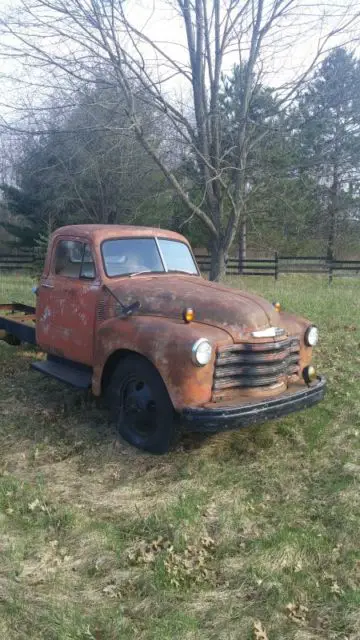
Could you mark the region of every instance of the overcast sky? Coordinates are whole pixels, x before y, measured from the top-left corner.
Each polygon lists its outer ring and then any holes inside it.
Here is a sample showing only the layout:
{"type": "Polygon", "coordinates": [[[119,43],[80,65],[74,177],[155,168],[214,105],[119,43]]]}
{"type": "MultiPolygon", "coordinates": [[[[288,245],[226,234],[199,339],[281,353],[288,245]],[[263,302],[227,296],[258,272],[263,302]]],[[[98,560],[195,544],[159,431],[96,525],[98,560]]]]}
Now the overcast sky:
{"type": "MultiPolygon", "coordinates": [[[[347,21],[350,16],[358,10],[355,2],[350,3],[345,0],[332,0],[315,4],[310,0],[299,0],[291,18],[270,37],[262,60],[266,82],[276,87],[290,80],[306,68],[313,58],[319,42],[330,30],[347,21]]],[[[164,48],[168,54],[177,59],[182,66],[188,63],[184,28],[171,0],[128,0],[128,4],[131,8],[130,17],[136,27],[146,30],[147,34],[164,48]]],[[[40,80],[46,86],[52,78],[40,72],[35,73],[23,68],[10,59],[1,61],[0,76],[1,81],[0,114],[9,116],[12,110],[16,115],[19,102],[24,100],[41,102],[41,88],[27,87],[26,81],[40,80]],[[17,77],[17,82],[10,80],[17,77]]],[[[330,45],[341,44],[357,37],[358,23],[354,22],[344,33],[331,40],[330,45]]],[[[167,87],[186,96],[188,88],[178,77],[169,80],[167,87]]],[[[164,67],[155,60],[149,48],[145,52],[147,59],[151,61],[153,71],[157,71],[162,78],[167,74],[164,67]]],[[[230,69],[239,59],[239,53],[232,53],[226,58],[224,70],[230,69]]],[[[7,0],[8,8],[13,9],[19,4],[18,0],[7,0]]],[[[0,15],[6,12],[5,0],[0,0],[0,15]]],[[[246,59],[246,41],[244,41],[242,53],[246,59]]],[[[353,41],[352,48],[357,45],[353,41]]],[[[229,0],[223,0],[225,5],[229,0]]]]}
{"type": "MultiPolygon", "coordinates": [[[[311,0],[298,0],[292,18],[284,24],[283,29],[279,28],[274,37],[270,40],[265,62],[267,75],[270,83],[274,86],[281,84],[306,68],[313,58],[319,43],[331,30],[348,22],[349,17],[360,11],[360,6],[356,0],[333,0],[322,2],[315,2],[311,0]]],[[[143,29],[155,40],[164,44],[168,52],[186,64],[188,60],[183,24],[175,9],[173,0],[131,0],[131,20],[139,27],[143,29]]],[[[344,32],[331,39],[331,46],[352,42],[350,46],[356,49],[356,39],[360,38],[359,24],[357,20],[344,32]]],[[[234,63],[238,62],[238,53],[227,56],[226,66],[229,70],[234,63]]],[[[227,0],[223,0],[223,4],[227,5],[227,0]]]]}

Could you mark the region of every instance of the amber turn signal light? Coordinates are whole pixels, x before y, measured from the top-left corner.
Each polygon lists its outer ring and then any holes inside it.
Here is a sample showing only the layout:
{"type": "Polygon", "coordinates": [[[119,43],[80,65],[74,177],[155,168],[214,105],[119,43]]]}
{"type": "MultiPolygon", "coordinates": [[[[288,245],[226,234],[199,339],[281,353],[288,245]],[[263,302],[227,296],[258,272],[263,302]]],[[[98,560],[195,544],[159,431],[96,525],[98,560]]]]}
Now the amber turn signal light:
{"type": "Polygon", "coordinates": [[[310,365],[303,369],[303,375],[304,381],[308,384],[309,384],[315,380],[316,380],[317,376],[317,374],[314,366],[310,365]]]}
{"type": "Polygon", "coordinates": [[[194,312],[192,308],[187,308],[184,310],[183,317],[185,322],[188,323],[192,322],[194,319],[194,312]]]}

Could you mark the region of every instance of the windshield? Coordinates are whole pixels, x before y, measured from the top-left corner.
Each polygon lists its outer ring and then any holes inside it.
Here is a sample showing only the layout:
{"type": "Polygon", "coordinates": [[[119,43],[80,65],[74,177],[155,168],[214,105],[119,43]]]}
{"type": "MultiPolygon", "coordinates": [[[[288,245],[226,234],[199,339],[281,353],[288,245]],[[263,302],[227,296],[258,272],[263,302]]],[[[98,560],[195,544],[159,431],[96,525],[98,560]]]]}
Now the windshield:
{"type": "Polygon", "coordinates": [[[198,271],[190,250],[186,244],[168,239],[142,238],[127,238],[103,241],[102,250],[105,272],[110,277],[148,272],[159,273],[170,271],[179,271],[191,274],[198,275],[198,271]]]}
{"type": "Polygon", "coordinates": [[[165,239],[160,239],[159,237],[158,242],[168,271],[184,271],[193,274],[198,274],[198,270],[191,253],[187,245],[181,242],[165,239]]]}

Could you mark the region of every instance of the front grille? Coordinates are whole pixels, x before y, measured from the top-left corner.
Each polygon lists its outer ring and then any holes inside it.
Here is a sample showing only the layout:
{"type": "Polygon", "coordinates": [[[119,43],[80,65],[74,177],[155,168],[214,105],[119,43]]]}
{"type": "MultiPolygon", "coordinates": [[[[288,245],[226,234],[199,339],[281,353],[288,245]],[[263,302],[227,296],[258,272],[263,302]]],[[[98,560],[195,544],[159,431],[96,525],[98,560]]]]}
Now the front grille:
{"type": "Polygon", "coordinates": [[[289,338],[271,342],[238,344],[220,349],[216,357],[213,387],[213,391],[216,391],[238,387],[243,388],[250,388],[267,386],[275,384],[287,377],[298,373],[300,345],[298,338],[290,337],[289,338]]]}

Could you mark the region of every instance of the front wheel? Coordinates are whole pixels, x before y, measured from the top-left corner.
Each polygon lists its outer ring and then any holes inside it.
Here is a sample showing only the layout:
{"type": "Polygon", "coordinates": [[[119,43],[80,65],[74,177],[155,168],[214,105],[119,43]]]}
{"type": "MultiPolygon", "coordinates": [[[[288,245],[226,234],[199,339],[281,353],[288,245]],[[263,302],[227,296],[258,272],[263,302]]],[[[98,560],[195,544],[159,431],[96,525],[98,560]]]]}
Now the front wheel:
{"type": "Polygon", "coordinates": [[[112,418],[121,436],[131,444],[141,449],[158,454],[167,453],[178,437],[178,427],[173,406],[162,378],[150,362],[140,356],[130,355],[121,360],[115,370],[107,390],[107,396],[112,418]]]}

